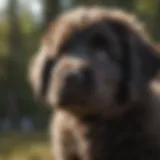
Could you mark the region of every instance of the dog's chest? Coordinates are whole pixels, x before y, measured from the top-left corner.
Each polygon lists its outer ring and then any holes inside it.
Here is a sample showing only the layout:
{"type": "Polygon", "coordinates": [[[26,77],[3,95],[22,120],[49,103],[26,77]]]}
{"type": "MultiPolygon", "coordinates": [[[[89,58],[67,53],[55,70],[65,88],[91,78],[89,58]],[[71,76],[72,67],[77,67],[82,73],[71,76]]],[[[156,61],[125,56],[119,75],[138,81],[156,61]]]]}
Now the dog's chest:
{"type": "Polygon", "coordinates": [[[100,120],[89,121],[85,121],[85,125],[83,124],[78,126],[83,130],[79,130],[79,137],[77,145],[79,145],[79,153],[85,155],[82,157],[87,157],[83,160],[118,160],[123,158],[123,160],[156,160],[160,159],[159,147],[155,146],[157,145],[151,142],[149,138],[152,138],[146,135],[139,124],[130,122],[118,121],[111,122],[111,121],[99,119],[100,120]]]}

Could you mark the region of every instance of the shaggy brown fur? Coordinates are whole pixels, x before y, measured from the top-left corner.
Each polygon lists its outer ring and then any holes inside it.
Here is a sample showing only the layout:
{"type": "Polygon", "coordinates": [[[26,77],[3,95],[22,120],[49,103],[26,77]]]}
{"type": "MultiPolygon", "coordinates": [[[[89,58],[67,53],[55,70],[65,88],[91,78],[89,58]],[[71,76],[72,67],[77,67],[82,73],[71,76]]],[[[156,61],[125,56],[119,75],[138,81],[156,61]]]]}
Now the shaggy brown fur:
{"type": "Polygon", "coordinates": [[[53,149],[55,160],[117,160],[121,159],[132,160],[160,160],[160,121],[159,116],[160,110],[158,107],[158,98],[159,91],[156,87],[158,82],[154,78],[157,74],[160,67],[160,59],[157,54],[158,52],[153,46],[144,32],[142,25],[139,24],[134,16],[120,10],[114,9],[107,9],[100,7],[79,7],[61,15],[50,26],[43,38],[40,51],[33,57],[29,66],[29,81],[38,99],[46,101],[50,106],[54,107],[54,116],[51,122],[51,137],[53,141],[53,149]]]}

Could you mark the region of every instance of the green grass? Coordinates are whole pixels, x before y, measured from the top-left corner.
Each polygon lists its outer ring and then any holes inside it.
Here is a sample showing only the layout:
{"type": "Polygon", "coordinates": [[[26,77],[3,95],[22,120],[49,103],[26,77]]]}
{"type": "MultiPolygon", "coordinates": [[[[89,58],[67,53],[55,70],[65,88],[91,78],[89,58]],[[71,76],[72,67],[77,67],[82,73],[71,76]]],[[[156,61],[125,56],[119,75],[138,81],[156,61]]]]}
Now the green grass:
{"type": "Polygon", "coordinates": [[[49,140],[49,136],[47,134],[40,132],[36,133],[28,134],[12,133],[4,134],[0,134],[0,160],[52,160],[51,151],[49,140]]]}

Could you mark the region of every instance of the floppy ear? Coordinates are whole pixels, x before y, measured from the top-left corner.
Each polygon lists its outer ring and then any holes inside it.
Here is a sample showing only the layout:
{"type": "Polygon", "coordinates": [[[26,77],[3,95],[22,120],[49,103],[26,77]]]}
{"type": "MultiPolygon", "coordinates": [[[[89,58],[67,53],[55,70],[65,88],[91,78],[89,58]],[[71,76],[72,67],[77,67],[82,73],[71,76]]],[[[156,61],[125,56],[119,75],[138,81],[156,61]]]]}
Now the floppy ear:
{"type": "Polygon", "coordinates": [[[116,23],[115,22],[110,24],[113,30],[117,33],[119,41],[121,47],[122,59],[121,63],[122,73],[122,77],[119,90],[118,97],[119,102],[123,102],[128,99],[134,101],[138,100],[141,96],[146,90],[150,81],[154,78],[154,77],[158,72],[160,68],[160,55],[156,49],[148,42],[143,39],[139,33],[134,33],[130,28],[123,25],[124,24],[116,23]]]}
{"type": "Polygon", "coordinates": [[[33,56],[28,65],[28,80],[32,90],[34,94],[35,99],[40,102],[45,101],[46,96],[49,83],[51,73],[53,65],[54,66],[55,61],[47,55],[47,50],[42,48],[40,48],[38,52],[33,56]]]}
{"type": "Polygon", "coordinates": [[[157,49],[156,51],[156,48],[150,44],[145,42],[146,41],[139,39],[141,38],[136,38],[137,40],[136,39],[135,45],[137,48],[137,53],[139,56],[141,60],[142,70],[145,80],[147,81],[153,78],[158,72],[160,68],[160,52],[159,54],[157,49]]]}
{"type": "Polygon", "coordinates": [[[130,90],[132,99],[135,100],[142,94],[144,93],[142,92],[147,90],[145,89],[148,89],[149,82],[157,75],[160,68],[160,56],[157,50],[148,42],[143,39],[144,38],[134,34],[131,39],[130,43],[131,49],[130,53],[131,57],[132,75],[130,85],[130,90]]]}
{"type": "Polygon", "coordinates": [[[130,95],[131,100],[135,101],[140,98],[141,98],[141,95],[148,89],[149,83],[154,77],[155,76],[157,75],[160,68],[160,56],[158,52],[150,43],[146,41],[138,34],[134,33],[130,33],[129,45],[130,51],[129,56],[130,54],[130,72],[131,72],[129,85],[130,95]]]}

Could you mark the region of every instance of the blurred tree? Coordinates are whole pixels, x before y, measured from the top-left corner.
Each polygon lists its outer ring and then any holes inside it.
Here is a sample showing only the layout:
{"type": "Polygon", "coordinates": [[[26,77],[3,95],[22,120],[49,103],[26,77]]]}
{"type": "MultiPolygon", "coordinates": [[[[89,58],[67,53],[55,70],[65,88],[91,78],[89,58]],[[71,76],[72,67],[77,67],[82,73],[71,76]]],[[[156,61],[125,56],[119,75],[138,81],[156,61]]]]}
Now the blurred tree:
{"type": "Polygon", "coordinates": [[[159,33],[160,27],[160,0],[156,0],[156,7],[154,8],[155,10],[154,14],[152,18],[152,24],[151,22],[152,26],[152,31],[154,32],[152,32],[155,39],[155,40],[160,41],[160,31],[159,33]]]}
{"type": "Polygon", "coordinates": [[[118,7],[131,11],[133,11],[135,6],[135,0],[117,0],[117,2],[116,2],[118,7]]]}
{"type": "Polygon", "coordinates": [[[22,34],[20,26],[18,14],[17,9],[17,0],[10,0],[9,3],[8,10],[8,14],[9,32],[8,36],[9,52],[9,56],[7,66],[7,71],[6,69],[7,74],[7,78],[8,96],[8,100],[7,115],[10,120],[14,120],[17,118],[18,110],[18,97],[16,89],[18,84],[17,81],[17,76],[19,68],[19,67],[17,64],[21,52],[22,53],[23,53],[22,48],[23,48],[22,39],[22,34]]]}
{"type": "Polygon", "coordinates": [[[42,3],[44,3],[44,28],[46,28],[50,22],[54,17],[55,16],[56,16],[60,9],[60,0],[46,0],[42,3]]]}
{"type": "Polygon", "coordinates": [[[80,0],[76,1],[78,0],[73,0],[73,4],[74,6],[79,5],[92,5],[96,4],[97,5],[101,5],[106,3],[106,0],[80,0]]]}
{"type": "Polygon", "coordinates": [[[154,22],[152,21],[155,21],[155,18],[154,18],[157,11],[157,7],[158,7],[156,3],[156,0],[136,0],[135,5],[135,12],[136,12],[138,17],[143,20],[144,23],[145,21],[145,27],[149,32],[150,33],[152,34],[154,30],[154,22]]]}
{"type": "Polygon", "coordinates": [[[133,10],[135,5],[135,0],[86,0],[88,1],[84,0],[74,0],[74,5],[86,4],[87,5],[98,5],[96,4],[100,5],[104,5],[102,6],[106,5],[108,7],[112,6],[114,7],[118,7],[129,10],[133,10]]]}

